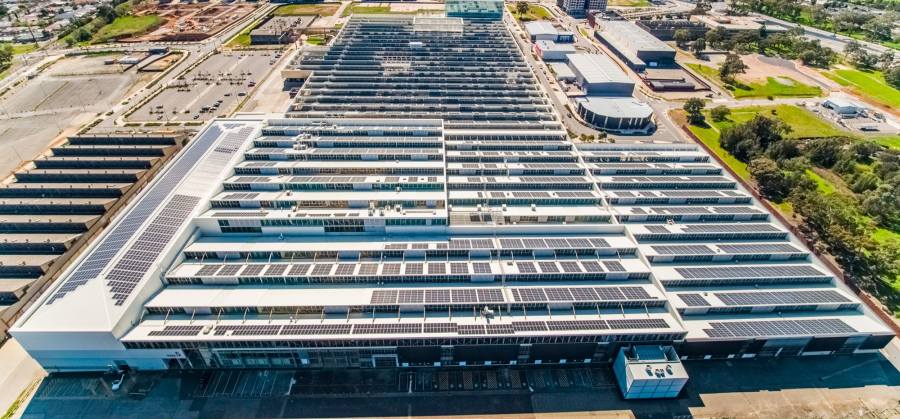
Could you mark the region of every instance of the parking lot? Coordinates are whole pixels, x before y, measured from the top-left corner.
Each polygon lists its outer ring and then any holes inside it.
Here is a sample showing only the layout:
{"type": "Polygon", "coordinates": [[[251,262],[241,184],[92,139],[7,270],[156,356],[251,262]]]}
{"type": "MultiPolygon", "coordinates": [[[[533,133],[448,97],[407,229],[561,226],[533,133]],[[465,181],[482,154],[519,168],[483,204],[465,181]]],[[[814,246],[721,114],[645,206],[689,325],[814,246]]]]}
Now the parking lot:
{"type": "Polygon", "coordinates": [[[900,416],[900,373],[880,354],[849,356],[692,361],[685,364],[691,379],[677,399],[632,401],[621,399],[609,364],[450,368],[251,370],[181,371],[130,374],[120,390],[114,392],[109,384],[114,377],[80,374],[52,375],[44,381],[27,408],[24,417],[56,417],[79,418],[106,417],[184,417],[188,418],[225,417],[352,417],[469,415],[480,416],[499,414],[512,418],[558,417],[568,415],[672,418],[676,416],[753,418],[774,417],[847,417],[892,418],[900,416]]]}
{"type": "Polygon", "coordinates": [[[166,88],[125,118],[127,122],[205,121],[215,117],[230,115],[236,108],[268,73],[281,53],[277,51],[244,51],[240,52],[221,53],[213,55],[185,74],[172,81],[166,88]]]}
{"type": "Polygon", "coordinates": [[[0,97],[0,145],[7,151],[0,159],[0,174],[5,174],[17,167],[21,160],[31,160],[46,149],[61,134],[72,134],[81,126],[113,106],[153,77],[154,73],[138,73],[134,67],[129,68],[121,65],[104,65],[105,61],[118,55],[71,56],[60,60],[33,78],[15,86],[0,97]]]}

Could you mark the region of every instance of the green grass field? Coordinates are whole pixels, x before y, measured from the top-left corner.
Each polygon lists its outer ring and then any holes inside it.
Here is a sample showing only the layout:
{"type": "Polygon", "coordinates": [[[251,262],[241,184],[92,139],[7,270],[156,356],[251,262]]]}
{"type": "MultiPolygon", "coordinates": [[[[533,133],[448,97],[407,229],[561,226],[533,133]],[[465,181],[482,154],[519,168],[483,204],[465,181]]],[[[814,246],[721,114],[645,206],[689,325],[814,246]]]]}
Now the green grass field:
{"type": "Polygon", "coordinates": [[[822,194],[830,194],[835,192],[836,188],[833,184],[821,176],[810,169],[806,169],[806,173],[812,180],[816,182],[817,187],[817,191],[822,194]]]}
{"type": "Polygon", "coordinates": [[[895,135],[891,136],[873,136],[872,140],[886,147],[900,150],[900,135],[895,135]]]}
{"type": "Polygon", "coordinates": [[[32,52],[38,49],[40,47],[34,43],[29,43],[27,44],[16,44],[12,45],[13,51],[14,56],[18,55],[25,54],[32,52]]]}
{"type": "Polygon", "coordinates": [[[318,35],[311,35],[307,38],[306,42],[309,44],[314,45],[324,45],[326,42],[324,36],[318,35]]]}
{"type": "Polygon", "coordinates": [[[647,0],[611,0],[608,2],[608,6],[623,7],[650,7],[651,3],[647,0]]]}
{"type": "Polygon", "coordinates": [[[731,109],[731,113],[728,120],[721,122],[713,122],[707,114],[707,120],[720,130],[727,126],[748,121],[758,114],[762,114],[768,117],[777,117],[793,128],[788,136],[794,138],[810,138],[848,135],[850,134],[825,121],[806,109],[791,105],[774,105],[772,106],[751,106],[731,109]]]}
{"type": "Polygon", "coordinates": [[[687,63],[689,67],[722,88],[729,91],[736,98],[784,97],[813,97],[822,95],[821,88],[804,84],[792,79],[786,77],[782,78],[768,77],[765,84],[756,82],[745,83],[741,83],[734,85],[727,84],[718,76],[718,70],[711,67],[700,64],[692,63],[687,63]],[[782,83],[779,79],[787,79],[791,83],[782,83]]]}
{"type": "MultiPolygon", "coordinates": [[[[750,174],[747,170],[747,165],[734,157],[720,146],[719,141],[720,128],[715,126],[709,126],[704,127],[693,125],[687,125],[692,133],[696,136],[719,157],[741,178],[745,180],[751,180],[750,174]]],[[[683,111],[677,111],[683,121],[683,111]]],[[[707,113],[707,121],[709,117],[707,113]]]]}
{"type": "Polygon", "coordinates": [[[258,26],[263,20],[262,18],[253,22],[244,28],[241,32],[236,35],[225,44],[226,47],[235,48],[240,48],[249,47],[251,44],[250,32],[258,26]]]}
{"type": "Polygon", "coordinates": [[[515,5],[511,4],[507,6],[508,10],[514,15],[517,20],[524,22],[538,20],[546,20],[550,18],[551,14],[544,7],[528,3],[529,8],[528,11],[524,14],[520,16],[516,9],[515,5]]]}
{"type": "Polygon", "coordinates": [[[831,71],[823,72],[825,76],[844,86],[850,87],[859,95],[869,98],[874,101],[890,108],[896,108],[900,107],[900,90],[894,88],[887,84],[882,73],[878,71],[865,72],[857,69],[836,69],[831,71]]]}
{"type": "Polygon", "coordinates": [[[440,9],[421,9],[413,11],[392,11],[391,6],[376,6],[364,5],[357,3],[353,3],[344,9],[342,16],[346,17],[352,14],[399,14],[412,15],[420,13],[440,12],[444,10],[440,9]]]}
{"type": "Polygon", "coordinates": [[[158,15],[149,15],[147,16],[124,16],[116,18],[113,22],[102,27],[94,36],[92,40],[93,43],[100,43],[110,41],[118,38],[142,34],[150,31],[162,25],[166,21],[158,15]]]}
{"type": "Polygon", "coordinates": [[[337,3],[326,3],[322,4],[292,4],[281,6],[274,11],[274,16],[309,16],[313,15],[324,16],[332,16],[339,9],[340,5],[337,3]]]}

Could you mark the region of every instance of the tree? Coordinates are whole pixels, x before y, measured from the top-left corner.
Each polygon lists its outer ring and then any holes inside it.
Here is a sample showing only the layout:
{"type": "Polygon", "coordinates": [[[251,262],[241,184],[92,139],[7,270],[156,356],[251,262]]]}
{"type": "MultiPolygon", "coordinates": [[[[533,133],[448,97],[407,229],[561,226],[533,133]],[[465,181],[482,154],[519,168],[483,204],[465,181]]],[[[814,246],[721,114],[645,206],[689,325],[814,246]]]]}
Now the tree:
{"type": "Polygon", "coordinates": [[[895,60],[895,56],[893,51],[885,51],[878,59],[880,67],[882,71],[888,71],[892,67],[895,60]]]}
{"type": "Polygon", "coordinates": [[[696,56],[694,57],[699,57],[706,48],[706,42],[704,38],[698,38],[692,42],[690,48],[691,52],[696,56]]]}
{"type": "Polygon", "coordinates": [[[884,71],[884,76],[887,82],[896,89],[900,89],[900,66],[893,66],[885,72],[884,71]]]}
{"type": "Polygon", "coordinates": [[[717,27],[713,29],[706,32],[705,39],[706,43],[713,48],[720,49],[725,49],[725,43],[728,41],[729,37],[728,33],[721,27],[717,27]]]}
{"type": "Polygon", "coordinates": [[[807,146],[806,154],[812,163],[824,168],[830,168],[837,163],[845,142],[841,139],[832,137],[813,141],[807,146]]]}
{"type": "Polygon", "coordinates": [[[677,43],[675,44],[681,48],[693,39],[693,37],[690,32],[686,29],[677,29],[673,35],[673,40],[677,43]]]}
{"type": "Polygon", "coordinates": [[[718,106],[710,110],[710,114],[713,121],[720,122],[726,120],[731,113],[730,109],[723,105],[718,106]]]}
{"type": "Polygon", "coordinates": [[[704,15],[712,9],[711,3],[707,0],[697,0],[695,3],[695,7],[689,13],[692,15],[704,15]]]}
{"type": "Polygon", "coordinates": [[[734,76],[746,72],[747,67],[738,55],[734,54],[728,54],[724,62],[719,66],[719,75],[722,80],[728,83],[734,83],[734,76]]]}
{"type": "Polygon", "coordinates": [[[793,185],[790,179],[786,175],[778,166],[776,162],[762,156],[751,161],[747,168],[750,174],[757,183],[760,193],[767,198],[776,202],[780,202],[786,198],[790,193],[793,185]]]}
{"type": "Polygon", "coordinates": [[[773,145],[781,141],[786,134],[790,131],[790,127],[777,118],[768,118],[758,114],[751,120],[743,123],[726,127],[721,132],[719,140],[721,146],[742,162],[748,162],[765,152],[773,145]]]}
{"type": "Polygon", "coordinates": [[[682,107],[686,113],[688,122],[694,125],[698,125],[704,122],[704,117],[702,111],[705,107],[705,102],[698,98],[689,98],[682,107]]]}
{"type": "Polygon", "coordinates": [[[520,17],[520,18],[529,11],[529,4],[525,1],[518,1],[515,6],[516,10],[520,17]]]}
{"type": "Polygon", "coordinates": [[[12,62],[14,54],[12,46],[9,44],[3,43],[5,44],[0,44],[0,68],[6,68],[10,66],[12,62]]]}

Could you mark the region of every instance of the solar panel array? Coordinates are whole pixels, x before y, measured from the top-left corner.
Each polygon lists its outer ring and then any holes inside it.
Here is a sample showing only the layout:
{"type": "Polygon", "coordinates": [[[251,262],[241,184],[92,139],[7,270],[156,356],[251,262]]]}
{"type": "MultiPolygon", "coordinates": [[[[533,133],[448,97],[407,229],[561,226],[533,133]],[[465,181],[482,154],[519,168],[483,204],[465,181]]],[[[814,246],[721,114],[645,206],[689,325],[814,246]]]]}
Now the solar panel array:
{"type": "Polygon", "coordinates": [[[715,322],[710,322],[711,329],[703,329],[709,337],[764,337],[787,336],[809,336],[836,335],[858,333],[855,329],[839,319],[803,319],[799,320],[769,320],[747,321],[715,322]]]}
{"type": "Polygon", "coordinates": [[[642,287],[636,286],[622,286],[620,287],[530,287],[524,288],[512,287],[510,291],[515,301],[531,303],[592,301],[612,301],[645,300],[655,299],[642,287]]]}
{"type": "Polygon", "coordinates": [[[834,290],[812,290],[810,291],[775,291],[715,293],[715,296],[721,300],[725,305],[732,306],[798,304],[846,303],[851,301],[834,290]]]}
{"type": "Polygon", "coordinates": [[[191,213],[201,199],[197,197],[177,194],[172,196],[170,200],[132,244],[128,248],[106,277],[106,284],[109,288],[116,305],[121,305],[129,296],[151,267],[182,225],[186,223],[191,213]]]}
{"type": "Polygon", "coordinates": [[[704,267],[679,267],[674,269],[683,277],[689,279],[704,279],[721,278],[725,279],[740,278],[767,278],[774,277],[778,278],[813,277],[821,277],[830,276],[809,265],[774,265],[770,266],[726,266],[704,267]]]}
{"type": "Polygon", "coordinates": [[[223,132],[219,126],[211,125],[183,151],[177,161],[154,182],[149,189],[125,215],[121,220],[105,233],[99,245],[92,249],[47,301],[48,305],[96,277],[106,268],[114,257],[134,235],[147,219],[196,164],[223,132]]]}

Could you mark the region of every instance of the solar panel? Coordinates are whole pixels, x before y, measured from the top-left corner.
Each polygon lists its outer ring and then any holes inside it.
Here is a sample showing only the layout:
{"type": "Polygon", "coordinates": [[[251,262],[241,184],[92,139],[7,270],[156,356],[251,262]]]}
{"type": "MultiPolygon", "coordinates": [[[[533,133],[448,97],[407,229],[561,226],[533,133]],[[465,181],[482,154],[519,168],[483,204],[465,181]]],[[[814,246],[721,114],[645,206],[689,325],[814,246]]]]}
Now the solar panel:
{"type": "Polygon", "coordinates": [[[202,276],[211,276],[215,274],[223,265],[203,265],[198,271],[195,275],[202,276]]]}
{"type": "Polygon", "coordinates": [[[606,321],[611,329],[642,329],[665,328],[669,327],[667,322],[663,319],[612,319],[606,321]]]}
{"type": "Polygon", "coordinates": [[[624,295],[618,287],[595,287],[594,290],[602,301],[613,301],[624,300],[626,299],[624,295]]]}
{"type": "Polygon", "coordinates": [[[432,275],[442,275],[446,273],[446,265],[443,263],[428,263],[428,273],[432,275]]]}
{"type": "Polygon", "coordinates": [[[457,275],[464,274],[468,274],[469,272],[467,263],[451,263],[451,274],[457,275]]]}
{"type": "Polygon", "coordinates": [[[499,289],[477,289],[477,294],[479,302],[484,303],[497,303],[504,302],[502,291],[499,289]]]}
{"type": "Polygon", "coordinates": [[[564,272],[569,273],[578,273],[582,272],[581,268],[577,262],[569,261],[558,262],[562,268],[564,272]]]}
{"type": "Polygon", "coordinates": [[[710,337],[758,337],[826,335],[831,334],[837,335],[857,333],[856,330],[839,319],[802,319],[800,320],[770,320],[748,321],[716,322],[710,322],[711,329],[703,329],[710,337]]]}
{"type": "Polygon", "coordinates": [[[231,276],[236,274],[244,265],[240,265],[232,264],[230,265],[224,265],[221,270],[217,272],[216,276],[231,276]]]}
{"type": "Polygon", "coordinates": [[[333,265],[331,264],[317,264],[313,266],[312,271],[310,275],[315,276],[326,276],[331,274],[332,269],[333,265]]]}
{"type": "Polygon", "coordinates": [[[161,330],[156,330],[148,332],[148,336],[195,336],[201,332],[203,326],[177,325],[167,325],[161,330]]]}
{"type": "Polygon", "coordinates": [[[387,263],[382,265],[382,275],[399,275],[401,268],[401,264],[397,263],[387,263]]]}
{"type": "Polygon", "coordinates": [[[811,291],[780,291],[715,293],[714,295],[722,301],[725,305],[732,306],[757,305],[800,304],[837,303],[845,303],[851,301],[834,290],[813,290],[811,291]]]}
{"type": "Polygon", "coordinates": [[[535,263],[527,262],[516,262],[516,266],[519,272],[522,273],[537,273],[537,270],[534,264],[535,263]]]}
{"type": "Polygon", "coordinates": [[[378,264],[361,264],[360,267],[358,275],[376,275],[378,271],[378,264]]]}
{"type": "Polygon", "coordinates": [[[622,264],[623,263],[621,263],[617,261],[602,261],[603,264],[609,272],[625,272],[626,270],[622,264]]]}
{"type": "Polygon", "coordinates": [[[351,333],[352,325],[348,324],[321,324],[317,325],[285,325],[279,334],[283,335],[342,335],[351,333]]]}
{"type": "Polygon", "coordinates": [[[582,261],[581,264],[586,271],[590,273],[603,273],[604,271],[602,267],[600,266],[599,262],[593,261],[582,261]]]}
{"type": "Polygon", "coordinates": [[[453,289],[451,291],[452,299],[453,303],[477,303],[478,301],[477,294],[475,289],[453,289]]]}
{"type": "Polygon", "coordinates": [[[385,304],[392,305],[397,303],[398,294],[398,290],[376,290],[372,292],[370,304],[377,305],[383,305],[385,304]]]}
{"type": "Polygon", "coordinates": [[[450,290],[442,289],[438,290],[425,290],[425,302],[434,304],[445,303],[450,303],[451,301],[450,290]]]}
{"type": "Polygon", "coordinates": [[[422,333],[422,324],[414,323],[397,323],[393,324],[355,324],[353,330],[353,334],[417,334],[422,333]]]}
{"type": "Polygon", "coordinates": [[[579,301],[594,301],[598,299],[597,294],[590,288],[569,288],[570,293],[571,293],[574,300],[579,301]]]}
{"type": "Polygon", "coordinates": [[[265,265],[259,264],[246,265],[245,269],[241,273],[242,276],[256,276],[260,274],[265,267],[265,265]]]}
{"type": "Polygon", "coordinates": [[[491,266],[489,263],[477,262],[472,264],[474,274],[488,274],[492,273],[491,266]]]}
{"type": "Polygon", "coordinates": [[[573,299],[571,294],[567,288],[545,288],[544,291],[549,301],[572,301],[573,299]]]}
{"type": "Polygon", "coordinates": [[[677,294],[680,299],[689,307],[697,307],[710,306],[707,300],[698,294],[677,294]]]}
{"type": "Polygon", "coordinates": [[[399,297],[398,302],[401,304],[409,304],[422,303],[424,300],[424,290],[399,290],[399,297]]]}
{"type": "Polygon", "coordinates": [[[458,333],[462,335],[467,335],[486,334],[485,327],[484,325],[457,325],[458,333]]]}
{"type": "Polygon", "coordinates": [[[311,266],[310,264],[296,264],[291,266],[288,273],[290,276],[301,276],[306,274],[311,266]]]}
{"type": "Polygon", "coordinates": [[[422,275],[424,271],[424,264],[420,263],[406,263],[405,266],[405,275],[422,275]]]}
{"type": "Polygon", "coordinates": [[[543,273],[558,273],[559,269],[558,268],[554,262],[537,262],[540,267],[540,268],[543,273]]]}
{"type": "Polygon", "coordinates": [[[517,301],[524,302],[544,302],[548,300],[542,288],[512,288],[512,293],[514,297],[517,301]]]}
{"type": "Polygon", "coordinates": [[[587,330],[604,330],[609,328],[604,320],[556,320],[554,321],[547,321],[547,326],[550,331],[564,331],[587,330]]]}
{"type": "Polygon", "coordinates": [[[282,264],[275,264],[271,265],[268,265],[267,269],[263,275],[266,276],[283,276],[285,272],[288,268],[288,265],[282,264]]]}
{"type": "Polygon", "coordinates": [[[334,274],[342,276],[353,276],[356,266],[355,264],[338,264],[336,270],[334,274]]]}
{"type": "Polygon", "coordinates": [[[706,267],[679,267],[674,269],[685,278],[690,279],[745,278],[757,278],[780,277],[788,278],[805,277],[820,277],[829,276],[810,265],[780,265],[778,266],[738,266],[730,267],[726,266],[706,267]]]}
{"type": "Polygon", "coordinates": [[[650,299],[650,296],[643,287],[620,287],[621,291],[628,300],[637,300],[650,299]]]}
{"type": "Polygon", "coordinates": [[[546,322],[540,321],[513,321],[511,324],[516,332],[544,331],[548,330],[546,322]]]}
{"type": "Polygon", "coordinates": [[[515,330],[513,326],[509,324],[489,324],[484,326],[487,334],[514,334],[515,330]]]}
{"type": "Polygon", "coordinates": [[[219,336],[227,335],[238,336],[272,335],[276,335],[280,333],[281,325],[220,325],[215,327],[214,335],[219,336]]]}

